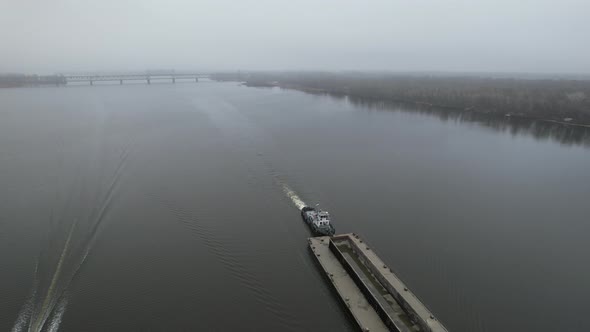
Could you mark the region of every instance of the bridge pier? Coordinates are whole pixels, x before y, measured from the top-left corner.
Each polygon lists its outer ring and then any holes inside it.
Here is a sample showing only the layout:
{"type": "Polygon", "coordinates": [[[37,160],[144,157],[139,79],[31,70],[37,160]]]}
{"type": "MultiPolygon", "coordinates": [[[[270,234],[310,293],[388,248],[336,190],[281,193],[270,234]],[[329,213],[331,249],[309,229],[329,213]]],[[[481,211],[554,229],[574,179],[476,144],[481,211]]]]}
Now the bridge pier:
{"type": "Polygon", "coordinates": [[[92,86],[93,85],[93,81],[91,79],[90,81],[90,85],[92,86]]]}
{"type": "Polygon", "coordinates": [[[147,78],[147,82],[148,86],[150,83],[151,85],[150,78],[147,78]]]}
{"type": "Polygon", "coordinates": [[[123,84],[123,80],[121,78],[120,83],[121,86],[123,84]]]}
{"type": "Polygon", "coordinates": [[[195,77],[195,82],[198,82],[198,77],[195,77]]]}
{"type": "Polygon", "coordinates": [[[172,78],[172,82],[174,85],[175,81],[175,77],[172,78]]]}

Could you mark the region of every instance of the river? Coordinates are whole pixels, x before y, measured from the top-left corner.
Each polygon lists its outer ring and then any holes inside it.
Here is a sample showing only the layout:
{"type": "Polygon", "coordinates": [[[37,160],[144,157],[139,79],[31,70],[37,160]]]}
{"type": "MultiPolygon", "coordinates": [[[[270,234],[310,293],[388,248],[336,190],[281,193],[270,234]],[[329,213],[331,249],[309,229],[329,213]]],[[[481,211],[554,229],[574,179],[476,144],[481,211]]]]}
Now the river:
{"type": "Polygon", "coordinates": [[[354,328],[313,262],[305,240],[310,235],[297,210],[298,199],[330,211],[338,233],[355,232],[363,237],[451,331],[585,331],[586,301],[590,294],[590,240],[590,137],[586,131],[559,126],[476,119],[464,115],[412,110],[403,107],[293,91],[205,81],[200,83],[107,85],[0,89],[0,331],[183,331],[346,331],[354,328]]]}

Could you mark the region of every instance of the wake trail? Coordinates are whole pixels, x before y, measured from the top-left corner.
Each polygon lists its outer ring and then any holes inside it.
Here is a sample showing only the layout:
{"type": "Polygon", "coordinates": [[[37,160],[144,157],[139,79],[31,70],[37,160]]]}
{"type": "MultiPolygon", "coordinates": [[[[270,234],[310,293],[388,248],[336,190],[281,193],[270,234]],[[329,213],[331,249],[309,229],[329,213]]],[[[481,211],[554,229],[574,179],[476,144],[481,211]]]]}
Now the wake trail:
{"type": "MultiPolygon", "coordinates": [[[[34,290],[32,295],[21,311],[12,332],[24,331],[24,328],[28,325],[28,331],[35,332],[40,332],[45,326],[50,331],[57,331],[61,322],[61,318],[65,312],[67,304],[67,300],[65,293],[72,281],[78,273],[88,256],[97,235],[99,229],[108,211],[112,204],[114,196],[130,154],[131,148],[128,146],[122,153],[110,183],[99,207],[94,209],[88,218],[91,227],[84,242],[83,255],[81,259],[61,289],[57,290],[57,284],[62,274],[64,263],[70,252],[71,240],[79,221],[77,217],[70,227],[69,232],[47,292],[44,298],[38,314],[35,314],[33,308],[36,301],[36,297],[38,285],[34,285],[34,290]],[[49,326],[46,325],[49,319],[49,326]]],[[[50,224],[54,224],[55,217],[55,209],[52,207],[50,218],[50,224]]],[[[71,193],[67,199],[66,204],[66,209],[70,206],[74,195],[71,193]]],[[[38,269],[36,266],[35,273],[35,280],[38,280],[38,269]]]]}
{"type": "Polygon", "coordinates": [[[267,174],[271,176],[276,185],[278,185],[283,192],[291,201],[296,208],[300,210],[304,207],[308,206],[301,198],[285,181],[281,179],[280,174],[269,160],[265,157],[266,155],[258,151],[257,154],[261,158],[263,165],[266,170],[267,174]]]}
{"type": "MultiPolygon", "coordinates": [[[[112,180],[108,188],[98,213],[94,219],[91,215],[91,220],[93,219],[91,230],[87,239],[83,257],[82,258],[68,280],[64,287],[63,292],[67,289],[72,281],[76,276],[86,260],[92,248],[97,236],[98,230],[104,219],[112,203],[113,198],[115,195],[115,190],[119,183],[130,152],[130,148],[128,148],[123,151],[120,162],[116,169],[112,180]]],[[[61,317],[58,321],[54,316],[54,321],[56,321],[56,331],[61,319],[61,317]]],[[[57,314],[62,315],[65,310],[65,304],[61,312],[58,310],[57,314]]],[[[67,305],[67,299],[63,296],[65,302],[67,305]]]]}
{"type": "Polygon", "coordinates": [[[122,155],[118,166],[115,172],[112,180],[108,188],[98,213],[93,213],[90,219],[93,220],[91,229],[86,241],[85,242],[86,244],[83,256],[64,287],[64,292],[71,282],[76,276],[87,258],[92,248],[101,225],[111,205],[117,187],[120,181],[121,176],[131,150],[126,148],[122,155]]]}
{"type": "Polygon", "coordinates": [[[215,256],[224,268],[228,270],[231,276],[236,279],[244,288],[248,292],[260,303],[280,321],[283,326],[283,330],[295,331],[299,330],[298,319],[288,311],[281,302],[267,287],[259,278],[243,261],[247,256],[243,250],[239,250],[231,246],[228,239],[219,236],[218,231],[208,226],[202,221],[200,217],[194,216],[192,212],[156,194],[149,194],[150,197],[169,210],[175,217],[180,222],[200,238],[208,251],[215,256]]]}
{"type": "Polygon", "coordinates": [[[36,299],[39,286],[38,274],[37,274],[39,262],[39,257],[37,257],[35,265],[34,274],[33,287],[31,288],[31,292],[25,303],[19,312],[17,318],[13,327],[12,332],[23,332],[30,324],[31,319],[33,314],[34,306],[36,299]]]}
{"type": "Polygon", "coordinates": [[[282,189],[285,194],[292,202],[298,210],[301,210],[302,208],[307,206],[307,205],[290,187],[286,184],[278,179],[276,181],[281,185],[282,189]]]}
{"type": "Polygon", "coordinates": [[[55,332],[59,331],[59,327],[61,323],[64,313],[65,313],[68,302],[67,298],[64,293],[64,295],[60,299],[56,308],[55,313],[49,323],[48,332],[55,332]]]}
{"type": "Polygon", "coordinates": [[[102,203],[98,212],[91,215],[90,220],[93,220],[92,224],[93,226],[91,229],[87,243],[87,248],[86,253],[81,263],[83,263],[90,249],[90,245],[94,242],[96,235],[98,229],[105,217],[106,213],[112,204],[113,197],[115,196],[115,190],[119,183],[127,160],[130,153],[130,149],[126,149],[123,153],[120,160],[119,164],[116,169],[112,180],[108,188],[102,203]]]}
{"type": "Polygon", "coordinates": [[[53,303],[49,306],[50,302],[53,302],[54,297],[53,295],[57,281],[61,273],[63,264],[71,241],[72,235],[78,221],[76,218],[75,220],[70,228],[67,239],[61,254],[57,265],[56,270],[51,280],[49,288],[41,306],[41,314],[37,316],[29,330],[35,331],[41,331],[41,330],[50,314],[52,311],[53,303]]]}

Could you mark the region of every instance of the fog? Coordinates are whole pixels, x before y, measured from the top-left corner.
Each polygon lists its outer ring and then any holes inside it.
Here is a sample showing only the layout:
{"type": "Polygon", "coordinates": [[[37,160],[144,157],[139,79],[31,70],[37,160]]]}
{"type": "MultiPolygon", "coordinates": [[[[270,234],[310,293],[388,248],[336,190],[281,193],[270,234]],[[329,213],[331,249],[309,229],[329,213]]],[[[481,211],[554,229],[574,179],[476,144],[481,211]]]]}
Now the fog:
{"type": "Polygon", "coordinates": [[[162,69],[172,68],[190,70],[358,70],[538,72],[590,73],[590,46],[588,42],[590,2],[582,0],[475,1],[407,0],[296,0],[209,0],[205,1],[161,0],[112,0],[90,1],[60,0],[3,0],[0,4],[0,72],[47,73],[63,72],[162,69]]]}

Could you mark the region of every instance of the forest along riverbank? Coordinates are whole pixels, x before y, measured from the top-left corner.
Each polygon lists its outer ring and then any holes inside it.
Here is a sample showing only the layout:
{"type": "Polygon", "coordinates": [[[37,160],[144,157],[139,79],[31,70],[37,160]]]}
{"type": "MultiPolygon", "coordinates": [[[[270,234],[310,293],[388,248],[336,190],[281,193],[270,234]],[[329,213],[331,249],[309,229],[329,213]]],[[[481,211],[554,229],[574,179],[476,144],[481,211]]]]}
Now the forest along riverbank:
{"type": "Polygon", "coordinates": [[[299,90],[311,93],[323,93],[347,96],[369,100],[378,100],[410,104],[423,108],[433,108],[491,115],[500,117],[547,121],[564,125],[590,128],[590,80],[574,77],[504,78],[506,77],[452,76],[417,74],[330,73],[262,73],[219,73],[211,76],[217,80],[235,80],[245,82],[247,86],[268,87],[277,87],[299,90]]]}
{"type": "Polygon", "coordinates": [[[14,74],[0,74],[0,88],[5,88],[24,87],[28,86],[49,85],[62,85],[67,83],[65,77],[62,75],[36,75],[14,74]]]}

